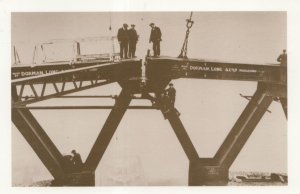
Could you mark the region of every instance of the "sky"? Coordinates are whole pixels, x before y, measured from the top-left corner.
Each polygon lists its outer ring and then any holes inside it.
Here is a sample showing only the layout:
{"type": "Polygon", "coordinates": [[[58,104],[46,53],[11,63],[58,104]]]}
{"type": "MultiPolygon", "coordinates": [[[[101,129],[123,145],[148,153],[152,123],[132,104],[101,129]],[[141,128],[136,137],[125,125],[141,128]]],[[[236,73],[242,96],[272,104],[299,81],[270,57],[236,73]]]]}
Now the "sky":
{"type": "MultiPolygon", "coordinates": [[[[38,42],[46,42],[50,39],[67,39],[115,35],[118,29],[123,23],[134,24],[139,35],[139,41],[137,45],[137,56],[143,59],[147,50],[152,47],[148,42],[150,31],[149,23],[153,22],[162,29],[162,41],[161,45],[162,55],[173,56],[178,56],[185,36],[185,19],[189,17],[190,12],[121,12],[115,13],[104,12],[100,13],[12,13],[12,44],[16,45],[22,62],[29,63],[32,58],[33,45],[38,42]],[[111,24],[113,31],[108,31],[111,24]]],[[[113,170],[115,166],[121,165],[123,169],[129,169],[132,165],[137,166],[142,177],[138,184],[157,185],[161,184],[176,185],[187,185],[188,161],[168,122],[164,120],[160,112],[153,110],[129,110],[124,117],[96,172],[96,185],[108,184],[106,178],[115,175],[113,170]],[[122,164],[117,163],[121,160],[122,164]]],[[[194,24],[190,33],[188,49],[188,57],[193,58],[200,58],[243,63],[268,64],[276,63],[276,58],[287,45],[287,25],[285,12],[193,12],[194,24]]],[[[181,113],[181,119],[187,130],[197,150],[200,157],[212,157],[245,107],[248,101],[240,97],[239,94],[252,95],[256,88],[256,83],[250,82],[186,79],[173,80],[177,93],[176,107],[181,113]]],[[[287,172],[287,132],[286,119],[279,103],[273,102],[269,108],[273,113],[266,113],[260,122],[230,169],[236,171],[287,172]]],[[[33,111],[33,113],[62,153],[69,153],[74,148],[80,152],[84,161],[109,112],[101,110],[84,110],[72,111],[64,110],[56,111],[46,110],[44,111],[33,111]]],[[[12,124],[13,183],[16,184],[50,178],[51,176],[16,128],[12,124]]],[[[64,101],[55,99],[39,103],[46,105],[59,104],[63,105],[80,104],[110,104],[114,101],[84,100],[64,101]]],[[[81,94],[117,94],[121,90],[116,83],[103,87],[82,92],[81,94]]],[[[150,102],[132,102],[148,104],[150,102]]]]}

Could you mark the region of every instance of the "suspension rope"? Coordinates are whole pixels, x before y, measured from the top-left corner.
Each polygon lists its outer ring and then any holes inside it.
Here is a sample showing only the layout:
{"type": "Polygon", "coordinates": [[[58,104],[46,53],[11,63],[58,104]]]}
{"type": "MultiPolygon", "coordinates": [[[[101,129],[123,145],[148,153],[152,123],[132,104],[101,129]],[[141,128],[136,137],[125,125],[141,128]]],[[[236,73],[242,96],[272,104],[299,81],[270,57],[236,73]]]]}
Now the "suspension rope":
{"type": "Polygon", "coordinates": [[[186,25],[187,28],[185,37],[183,45],[181,51],[180,55],[177,57],[182,58],[187,58],[187,51],[188,39],[191,27],[193,26],[194,21],[192,21],[192,16],[193,12],[191,12],[190,17],[189,19],[186,19],[187,24],[186,25]]]}

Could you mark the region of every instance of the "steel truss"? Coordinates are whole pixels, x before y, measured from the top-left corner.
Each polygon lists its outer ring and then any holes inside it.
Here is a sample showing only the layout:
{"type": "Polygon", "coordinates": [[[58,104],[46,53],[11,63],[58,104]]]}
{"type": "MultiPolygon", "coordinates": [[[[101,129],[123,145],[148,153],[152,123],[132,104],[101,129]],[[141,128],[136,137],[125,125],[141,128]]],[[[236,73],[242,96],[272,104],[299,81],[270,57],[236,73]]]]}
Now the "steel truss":
{"type": "MultiPolygon", "coordinates": [[[[60,107],[56,106],[52,107],[42,107],[26,106],[29,104],[52,98],[63,97],[68,97],[63,95],[65,95],[115,82],[116,80],[112,79],[102,79],[104,77],[94,76],[94,79],[86,80],[76,80],[76,75],[74,80],[69,80],[80,72],[89,72],[92,68],[94,72],[104,64],[94,66],[65,71],[50,75],[37,76],[33,78],[24,78],[12,81],[12,120],[15,125],[55,179],[53,185],[90,186],[95,186],[95,171],[105,152],[117,128],[127,109],[152,109],[155,107],[147,106],[128,106],[137,92],[135,86],[140,85],[138,80],[131,81],[127,79],[121,81],[117,81],[122,87],[122,91],[118,96],[114,96],[115,102],[114,106],[94,106],[60,107]],[[78,172],[69,171],[62,155],[29,110],[31,109],[112,109],[98,136],[84,164],[84,167],[78,172]],[[34,95],[27,99],[24,95],[24,90],[25,86],[29,87],[31,91],[34,95]],[[47,88],[49,91],[50,84],[54,88],[50,94],[44,94],[47,88]],[[70,90],[65,87],[67,83],[74,85],[70,90]],[[53,78],[60,80],[60,82],[48,81],[53,78]],[[39,91],[37,88],[37,83],[42,86],[39,91]],[[69,79],[63,80],[64,76],[69,79]],[[60,83],[61,87],[56,83],[60,83]]],[[[253,97],[249,98],[249,102],[219,149],[213,158],[200,158],[188,134],[177,113],[175,108],[171,108],[169,112],[166,116],[178,139],[189,161],[189,185],[226,185],[228,181],[228,170],[246,142],[274,99],[279,99],[287,117],[287,101],[286,84],[275,82],[259,82],[255,93],[253,97]]],[[[153,101],[153,97],[148,94],[149,90],[154,91],[158,97],[171,78],[169,77],[156,80],[152,80],[152,86],[144,88],[139,92],[144,96],[148,96],[148,100],[153,101]]]]}

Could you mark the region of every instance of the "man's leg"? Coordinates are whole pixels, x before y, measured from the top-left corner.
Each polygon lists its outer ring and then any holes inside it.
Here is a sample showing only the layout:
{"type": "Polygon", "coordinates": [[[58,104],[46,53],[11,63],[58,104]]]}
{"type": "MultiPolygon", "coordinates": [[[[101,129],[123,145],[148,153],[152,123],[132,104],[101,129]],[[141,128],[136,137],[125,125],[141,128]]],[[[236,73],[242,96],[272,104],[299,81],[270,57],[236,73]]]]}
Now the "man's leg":
{"type": "Polygon", "coordinates": [[[128,43],[124,43],[124,56],[127,60],[128,56],[128,43]]]}
{"type": "Polygon", "coordinates": [[[120,57],[122,60],[123,56],[123,46],[124,48],[122,41],[120,44],[120,57]]]}
{"type": "Polygon", "coordinates": [[[154,40],[153,45],[153,52],[154,56],[157,56],[156,47],[156,42],[154,40]]]}
{"type": "Polygon", "coordinates": [[[160,56],[160,41],[158,41],[157,44],[157,55],[160,56]]]}
{"type": "Polygon", "coordinates": [[[136,42],[132,43],[132,57],[135,57],[136,46],[136,42]]]}
{"type": "Polygon", "coordinates": [[[133,48],[133,43],[131,42],[129,42],[129,49],[128,56],[129,58],[133,57],[132,54],[133,50],[132,46],[133,48]]]}

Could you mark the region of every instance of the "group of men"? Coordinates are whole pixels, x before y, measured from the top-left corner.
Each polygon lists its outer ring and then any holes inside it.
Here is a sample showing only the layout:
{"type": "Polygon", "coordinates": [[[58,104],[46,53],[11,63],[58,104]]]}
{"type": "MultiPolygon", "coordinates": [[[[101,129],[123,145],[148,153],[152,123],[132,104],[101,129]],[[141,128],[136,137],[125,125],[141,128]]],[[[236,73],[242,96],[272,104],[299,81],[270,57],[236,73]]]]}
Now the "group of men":
{"type": "Polygon", "coordinates": [[[135,29],[135,25],[131,23],[131,27],[128,31],[128,26],[126,23],[122,25],[124,26],[118,30],[117,38],[120,45],[120,56],[121,60],[123,58],[127,59],[128,58],[133,58],[135,57],[136,45],[138,40],[138,36],[136,31],[135,29]],[[129,51],[128,53],[128,49],[129,47],[129,51]]]}
{"type": "MultiPolygon", "coordinates": [[[[125,58],[126,59],[131,58],[135,58],[136,46],[139,37],[135,29],[135,24],[131,24],[131,28],[129,29],[128,30],[128,25],[125,23],[122,28],[119,29],[117,35],[118,41],[120,45],[120,57],[121,59],[125,58]]],[[[153,42],[153,52],[155,57],[160,55],[160,41],[162,41],[161,36],[162,36],[160,28],[156,26],[155,25],[154,23],[150,23],[151,31],[149,42],[149,43],[153,42]]]]}

